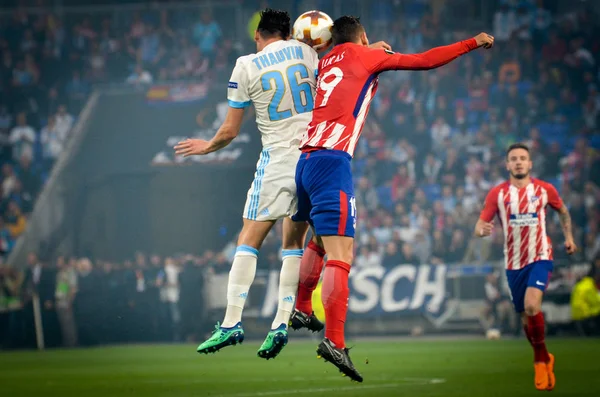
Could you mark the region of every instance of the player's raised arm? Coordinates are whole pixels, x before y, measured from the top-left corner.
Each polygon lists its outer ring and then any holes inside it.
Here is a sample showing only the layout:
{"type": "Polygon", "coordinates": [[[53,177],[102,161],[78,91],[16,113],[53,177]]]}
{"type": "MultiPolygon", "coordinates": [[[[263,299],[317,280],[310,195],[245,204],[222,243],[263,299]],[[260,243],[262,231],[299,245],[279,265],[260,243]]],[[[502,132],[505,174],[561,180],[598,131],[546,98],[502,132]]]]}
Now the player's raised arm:
{"type": "Polygon", "coordinates": [[[498,211],[498,205],[497,200],[498,196],[497,189],[492,189],[488,194],[485,201],[484,207],[476,224],[474,231],[474,236],[483,238],[491,235],[494,227],[493,223],[493,219],[498,211]]]}
{"type": "Polygon", "coordinates": [[[445,46],[436,47],[425,52],[416,54],[406,54],[394,53],[388,50],[372,50],[368,52],[368,56],[361,57],[361,58],[368,70],[374,73],[390,70],[427,70],[437,68],[450,62],[460,56],[480,47],[487,48],[491,48],[494,42],[494,38],[486,33],[482,33],[473,38],[445,46]]]}

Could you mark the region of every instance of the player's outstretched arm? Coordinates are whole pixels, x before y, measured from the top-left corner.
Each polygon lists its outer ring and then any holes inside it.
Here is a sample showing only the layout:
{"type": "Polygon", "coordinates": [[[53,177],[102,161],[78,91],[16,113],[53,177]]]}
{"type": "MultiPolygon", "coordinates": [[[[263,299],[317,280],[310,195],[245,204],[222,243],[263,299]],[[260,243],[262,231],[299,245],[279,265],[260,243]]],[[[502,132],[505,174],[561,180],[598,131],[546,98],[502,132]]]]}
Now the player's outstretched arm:
{"type": "Polygon", "coordinates": [[[221,149],[225,147],[235,139],[239,133],[243,121],[244,111],[245,108],[239,108],[229,107],[225,120],[213,138],[209,141],[198,139],[187,139],[178,143],[174,148],[177,155],[182,155],[184,158],[192,155],[205,155],[221,149]]]}
{"type": "Polygon", "coordinates": [[[565,239],[565,248],[568,254],[571,255],[577,251],[577,247],[574,240],[572,229],[572,222],[570,214],[567,207],[563,204],[558,211],[560,223],[562,228],[565,239]]]}
{"type": "Polygon", "coordinates": [[[478,48],[482,47],[487,49],[492,47],[494,42],[494,37],[486,33],[480,33],[476,37],[445,46],[436,47],[425,52],[416,54],[407,54],[393,53],[389,50],[379,51],[372,51],[368,57],[361,58],[367,68],[372,72],[382,72],[388,70],[428,70],[440,67],[450,62],[460,56],[478,48]]]}

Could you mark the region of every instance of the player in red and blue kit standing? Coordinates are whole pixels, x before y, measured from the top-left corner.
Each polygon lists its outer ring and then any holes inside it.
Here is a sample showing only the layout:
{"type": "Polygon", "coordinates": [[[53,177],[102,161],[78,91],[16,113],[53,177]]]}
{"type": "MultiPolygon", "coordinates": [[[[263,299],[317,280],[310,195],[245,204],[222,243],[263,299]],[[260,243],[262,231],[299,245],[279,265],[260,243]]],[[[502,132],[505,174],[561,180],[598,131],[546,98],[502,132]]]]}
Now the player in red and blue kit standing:
{"type": "Polygon", "coordinates": [[[525,333],[534,351],[535,387],[539,390],[552,390],[555,385],[554,365],[555,357],[547,351],[545,343],[545,328],[544,317],[541,311],[542,299],[553,268],[553,252],[551,242],[546,232],[546,209],[548,205],[558,212],[565,239],[565,248],[568,254],[573,254],[577,248],[573,238],[570,214],[553,185],[530,177],[532,163],[528,147],[522,144],[514,144],[508,148],[506,160],[507,169],[510,173],[510,180],[495,187],[488,193],[484,208],[476,225],[474,234],[478,237],[484,237],[492,234],[494,217],[498,214],[504,234],[504,248],[506,273],[515,309],[521,316],[525,333]]]}
{"type": "MultiPolygon", "coordinates": [[[[357,18],[346,16],[336,20],[332,28],[333,49],[320,61],[315,104],[311,122],[300,145],[302,152],[296,171],[298,211],[293,220],[308,220],[328,255],[322,286],[322,300],[325,311],[325,338],[318,347],[317,354],[334,365],[344,374],[357,381],[362,381],[362,377],[351,362],[344,340],[344,330],[349,296],[348,277],[353,257],[353,240],[355,231],[356,209],[351,168],[350,163],[371,103],[377,88],[379,73],[390,70],[426,70],[439,67],[468,52],[482,46],[488,48],[493,45],[493,37],[483,33],[474,38],[418,54],[405,55],[382,49],[371,49],[364,29],[357,18]]],[[[303,285],[306,280],[316,281],[321,271],[318,265],[308,271],[301,269],[300,274],[311,273],[312,277],[301,277],[298,303],[302,291],[315,287],[303,285]]]]}

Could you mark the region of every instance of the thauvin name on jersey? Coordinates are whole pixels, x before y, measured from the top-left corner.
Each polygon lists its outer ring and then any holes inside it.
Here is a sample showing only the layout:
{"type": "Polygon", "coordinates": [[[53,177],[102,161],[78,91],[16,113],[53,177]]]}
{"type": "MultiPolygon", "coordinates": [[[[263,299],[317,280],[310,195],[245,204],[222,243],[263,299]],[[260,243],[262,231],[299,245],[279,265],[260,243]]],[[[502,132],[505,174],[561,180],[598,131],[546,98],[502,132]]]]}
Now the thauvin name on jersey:
{"type": "Polygon", "coordinates": [[[259,56],[252,59],[252,61],[258,69],[258,70],[281,63],[286,61],[300,59],[304,59],[302,48],[301,46],[295,46],[291,47],[286,47],[278,51],[274,52],[267,53],[259,56]]]}
{"type": "Polygon", "coordinates": [[[537,213],[527,213],[525,214],[511,214],[509,220],[509,225],[513,227],[536,226],[539,224],[539,219],[537,213]]]}

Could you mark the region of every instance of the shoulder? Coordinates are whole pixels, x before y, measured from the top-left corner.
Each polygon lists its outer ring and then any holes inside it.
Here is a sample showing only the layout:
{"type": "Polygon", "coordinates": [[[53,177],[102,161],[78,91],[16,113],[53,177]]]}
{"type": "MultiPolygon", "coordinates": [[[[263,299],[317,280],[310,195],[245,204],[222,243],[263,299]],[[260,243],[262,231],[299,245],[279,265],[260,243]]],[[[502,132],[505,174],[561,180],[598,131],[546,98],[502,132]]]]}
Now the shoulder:
{"type": "Polygon", "coordinates": [[[355,61],[359,61],[364,63],[365,60],[375,59],[379,59],[385,54],[383,49],[375,49],[353,43],[349,43],[344,46],[344,51],[347,56],[348,60],[355,61]]]}
{"type": "Polygon", "coordinates": [[[490,195],[494,195],[496,196],[500,194],[500,192],[508,190],[508,189],[510,186],[510,182],[508,181],[504,181],[491,188],[488,194],[490,195]]]}
{"type": "Polygon", "coordinates": [[[343,53],[344,55],[344,59],[349,58],[353,56],[359,57],[363,54],[372,50],[367,47],[353,43],[343,43],[332,47],[330,51],[323,58],[334,56],[334,57],[339,56],[343,53]]]}
{"type": "Polygon", "coordinates": [[[535,186],[546,187],[555,187],[550,183],[536,178],[532,178],[532,182],[535,186]]]}
{"type": "Polygon", "coordinates": [[[550,193],[558,193],[556,187],[550,183],[548,182],[537,179],[535,179],[531,182],[535,185],[533,186],[538,186],[550,193]]]}
{"type": "Polygon", "coordinates": [[[248,78],[250,68],[249,67],[253,60],[257,54],[248,54],[250,55],[241,56],[237,58],[235,65],[232,72],[232,76],[236,76],[237,79],[244,78],[245,75],[247,79],[248,78]]]}
{"type": "Polygon", "coordinates": [[[324,68],[333,65],[337,66],[354,67],[358,63],[364,64],[363,60],[371,57],[362,51],[368,48],[352,43],[344,43],[333,47],[326,55],[321,58],[320,66],[324,68]]]}
{"type": "Polygon", "coordinates": [[[238,57],[236,61],[236,67],[240,66],[244,67],[251,62],[252,62],[252,59],[256,57],[258,54],[251,53],[251,54],[246,55],[238,57]]]}

